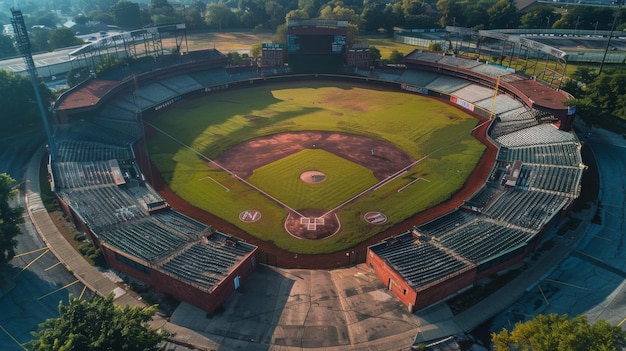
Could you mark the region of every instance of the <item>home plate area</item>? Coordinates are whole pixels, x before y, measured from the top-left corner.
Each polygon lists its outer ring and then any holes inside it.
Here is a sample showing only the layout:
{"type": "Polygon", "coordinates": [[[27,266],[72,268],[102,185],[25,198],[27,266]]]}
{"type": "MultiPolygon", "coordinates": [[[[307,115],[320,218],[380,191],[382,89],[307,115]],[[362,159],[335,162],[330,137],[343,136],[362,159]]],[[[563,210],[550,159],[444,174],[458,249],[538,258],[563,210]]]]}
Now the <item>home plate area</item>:
{"type": "Polygon", "coordinates": [[[327,213],[328,210],[318,209],[302,209],[295,212],[290,212],[285,222],[285,230],[292,236],[302,239],[314,240],[327,238],[337,233],[341,227],[337,216],[333,213],[327,213]]]}
{"type": "Polygon", "coordinates": [[[301,217],[300,220],[300,224],[306,226],[308,230],[316,230],[318,225],[324,226],[324,218],[322,217],[301,217]]]}

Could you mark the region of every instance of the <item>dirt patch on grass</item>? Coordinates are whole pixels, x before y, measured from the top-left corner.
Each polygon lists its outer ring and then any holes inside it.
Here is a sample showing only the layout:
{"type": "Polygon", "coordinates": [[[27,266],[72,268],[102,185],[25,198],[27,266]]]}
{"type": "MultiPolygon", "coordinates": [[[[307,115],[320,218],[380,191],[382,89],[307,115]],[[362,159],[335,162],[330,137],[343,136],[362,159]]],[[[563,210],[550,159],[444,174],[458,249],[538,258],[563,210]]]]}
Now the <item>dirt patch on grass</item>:
{"type": "MultiPolygon", "coordinates": [[[[236,51],[240,52],[249,50],[254,44],[263,43],[267,43],[272,41],[273,33],[257,33],[232,31],[226,32],[203,31],[187,32],[187,41],[182,43],[182,50],[186,52],[186,46],[191,51],[205,50],[214,48],[223,53],[236,51]]],[[[174,38],[163,39],[163,46],[166,48],[175,47],[176,45],[174,38]]]]}
{"type": "Polygon", "coordinates": [[[250,177],[255,169],[305,149],[321,149],[344,158],[371,170],[377,179],[382,180],[416,161],[412,157],[397,147],[382,141],[363,136],[343,133],[329,132],[290,132],[256,138],[240,144],[226,151],[216,159],[217,163],[230,170],[243,179],[250,177]]]}

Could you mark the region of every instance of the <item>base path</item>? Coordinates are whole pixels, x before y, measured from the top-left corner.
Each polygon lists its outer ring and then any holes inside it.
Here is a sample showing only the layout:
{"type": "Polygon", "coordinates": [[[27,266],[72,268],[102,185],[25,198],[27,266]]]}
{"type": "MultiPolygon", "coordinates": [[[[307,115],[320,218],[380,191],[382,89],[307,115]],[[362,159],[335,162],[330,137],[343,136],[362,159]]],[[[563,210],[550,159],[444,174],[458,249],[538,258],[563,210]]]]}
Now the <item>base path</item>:
{"type": "MultiPolygon", "coordinates": [[[[355,253],[349,257],[353,259],[349,264],[346,259],[347,250],[328,254],[307,255],[303,254],[297,255],[277,247],[272,243],[261,240],[219,217],[213,215],[191,205],[174,193],[166,184],[156,168],[148,161],[141,143],[135,143],[135,154],[144,174],[153,186],[168,202],[174,209],[191,217],[208,224],[220,231],[238,237],[259,247],[258,259],[260,263],[289,268],[329,269],[356,263],[365,262],[367,247],[391,236],[403,233],[419,225],[443,215],[457,208],[484,184],[490,172],[498,151],[497,147],[491,143],[485,135],[490,124],[486,123],[472,131],[472,135],[488,147],[476,167],[467,180],[462,189],[446,202],[419,213],[394,227],[380,233],[351,249],[355,253]]],[[[314,147],[319,147],[330,140],[321,137],[332,133],[304,132],[289,134],[298,135],[304,141],[293,146],[284,145],[280,147],[274,146],[273,150],[286,148],[295,153],[306,145],[312,145],[313,140],[308,138],[312,135],[319,135],[314,147]]],[[[221,162],[235,162],[237,154],[226,155],[235,148],[220,156],[221,162]]],[[[364,147],[360,153],[371,156],[371,148],[364,147]]],[[[148,139],[155,131],[146,126],[145,131],[148,139]]],[[[383,178],[395,172],[385,169],[383,178]]],[[[480,124],[486,120],[476,116],[480,124]]],[[[264,158],[261,153],[257,158],[264,158]]],[[[363,137],[371,141],[374,139],[363,137]]]]}
{"type": "Polygon", "coordinates": [[[365,136],[344,133],[330,132],[290,132],[256,138],[239,144],[223,153],[215,160],[218,164],[245,179],[251,176],[253,171],[258,168],[305,149],[320,149],[339,156],[371,170],[377,179],[382,180],[415,161],[409,154],[391,144],[365,136]]]}

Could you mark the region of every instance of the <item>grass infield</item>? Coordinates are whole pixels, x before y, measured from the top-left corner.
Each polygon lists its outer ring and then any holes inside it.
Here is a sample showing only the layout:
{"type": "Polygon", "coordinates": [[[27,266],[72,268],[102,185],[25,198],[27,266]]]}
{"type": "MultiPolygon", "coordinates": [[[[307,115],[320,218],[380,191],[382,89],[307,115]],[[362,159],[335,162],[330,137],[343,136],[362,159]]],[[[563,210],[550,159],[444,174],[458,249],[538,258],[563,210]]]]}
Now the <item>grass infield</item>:
{"type": "MultiPolygon", "coordinates": [[[[367,86],[354,86],[331,82],[303,82],[249,88],[245,90],[225,91],[187,102],[157,116],[151,122],[171,136],[159,135],[149,142],[148,148],[151,159],[173,191],[193,205],[219,216],[252,234],[281,248],[298,253],[326,253],[347,249],[419,212],[448,199],[462,186],[486,148],[469,134],[478,121],[457,108],[432,99],[395,91],[381,90],[367,86]],[[400,177],[341,209],[338,213],[342,228],[339,234],[323,240],[313,241],[292,238],[283,228],[287,213],[282,207],[197,155],[196,151],[211,160],[245,140],[276,133],[308,130],[339,132],[363,135],[393,144],[421,162],[400,177]],[[388,216],[386,225],[374,226],[362,221],[362,214],[377,210],[388,216]],[[261,211],[263,216],[257,223],[245,223],[238,220],[239,212],[253,209],[261,211]],[[180,143],[190,146],[194,151],[184,148],[180,143]]],[[[376,183],[371,171],[333,154],[320,150],[307,149],[257,169],[248,181],[293,208],[331,208],[376,183]],[[312,167],[328,176],[326,181],[316,184],[307,184],[299,180],[300,173],[312,167]]]]}
{"type": "Polygon", "coordinates": [[[323,150],[316,150],[306,149],[257,169],[248,181],[294,209],[311,208],[331,209],[339,205],[360,192],[372,186],[378,182],[370,170],[323,150]],[[299,178],[302,173],[311,170],[319,171],[325,174],[326,178],[322,183],[306,183],[299,178]]]}

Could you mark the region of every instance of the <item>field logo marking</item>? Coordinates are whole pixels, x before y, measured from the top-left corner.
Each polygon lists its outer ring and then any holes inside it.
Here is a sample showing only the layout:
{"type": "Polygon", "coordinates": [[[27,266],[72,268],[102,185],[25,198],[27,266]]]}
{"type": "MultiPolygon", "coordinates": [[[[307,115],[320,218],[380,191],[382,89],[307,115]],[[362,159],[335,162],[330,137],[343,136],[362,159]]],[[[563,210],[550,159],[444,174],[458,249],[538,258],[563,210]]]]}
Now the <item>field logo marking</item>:
{"type": "Polygon", "coordinates": [[[245,222],[250,223],[258,221],[261,217],[261,212],[257,210],[245,210],[239,214],[239,219],[243,222],[245,222]]]}
{"type": "Polygon", "coordinates": [[[370,224],[375,225],[381,225],[387,222],[387,216],[384,214],[380,212],[375,211],[371,211],[366,213],[365,214],[363,218],[363,219],[370,224]]]}

